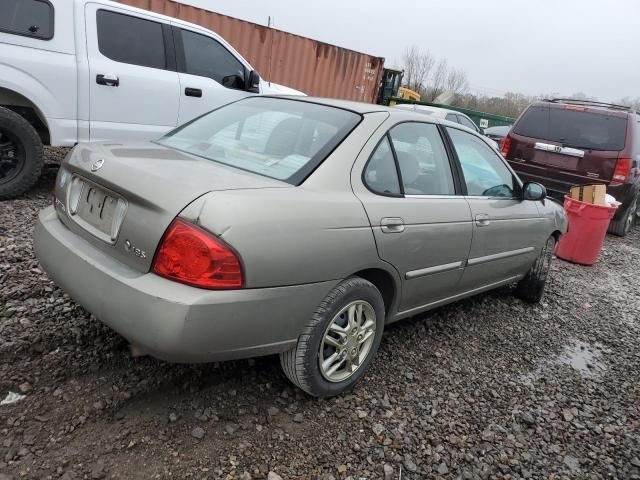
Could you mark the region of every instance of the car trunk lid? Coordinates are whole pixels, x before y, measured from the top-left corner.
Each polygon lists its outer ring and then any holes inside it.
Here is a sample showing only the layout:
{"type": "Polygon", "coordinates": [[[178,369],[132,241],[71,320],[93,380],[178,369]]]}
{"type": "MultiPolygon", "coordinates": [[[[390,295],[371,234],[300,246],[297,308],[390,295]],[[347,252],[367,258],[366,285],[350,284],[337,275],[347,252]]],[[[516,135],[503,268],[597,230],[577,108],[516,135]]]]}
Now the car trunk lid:
{"type": "Polygon", "coordinates": [[[615,170],[617,160],[626,143],[627,118],[625,113],[611,112],[596,108],[571,105],[544,105],[532,105],[517,122],[510,134],[509,151],[507,157],[515,169],[541,177],[552,179],[564,185],[567,190],[569,185],[591,183],[610,183],[615,170]]]}
{"type": "Polygon", "coordinates": [[[150,268],[155,250],[167,227],[182,210],[200,196],[210,191],[291,187],[286,183],[248,172],[152,143],[130,144],[110,144],[78,145],[63,163],[56,185],[56,206],[60,218],[68,227],[94,245],[137,271],[146,272],[150,268]]]}

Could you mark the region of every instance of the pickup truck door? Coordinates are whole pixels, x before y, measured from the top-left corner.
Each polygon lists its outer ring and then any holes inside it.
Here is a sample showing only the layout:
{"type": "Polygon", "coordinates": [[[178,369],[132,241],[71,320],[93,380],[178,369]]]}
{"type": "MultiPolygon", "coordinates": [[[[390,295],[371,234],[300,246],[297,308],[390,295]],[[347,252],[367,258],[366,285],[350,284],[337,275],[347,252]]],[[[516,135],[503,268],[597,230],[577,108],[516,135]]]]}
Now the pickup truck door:
{"type": "MultiPolygon", "coordinates": [[[[175,56],[170,25],[153,16],[107,5],[88,3],[85,8],[88,68],[89,72],[89,136],[91,141],[112,140],[147,140],[157,138],[177,125],[180,93],[178,74],[175,67],[175,56]]],[[[86,118],[80,118],[81,128],[86,118]]]]}
{"type": "Polygon", "coordinates": [[[176,52],[177,67],[180,86],[180,94],[178,124],[186,123],[194,118],[228,103],[235,101],[251,94],[245,90],[247,77],[250,69],[239,57],[234,51],[221,41],[204,32],[193,30],[174,24],[173,30],[176,52]]]}

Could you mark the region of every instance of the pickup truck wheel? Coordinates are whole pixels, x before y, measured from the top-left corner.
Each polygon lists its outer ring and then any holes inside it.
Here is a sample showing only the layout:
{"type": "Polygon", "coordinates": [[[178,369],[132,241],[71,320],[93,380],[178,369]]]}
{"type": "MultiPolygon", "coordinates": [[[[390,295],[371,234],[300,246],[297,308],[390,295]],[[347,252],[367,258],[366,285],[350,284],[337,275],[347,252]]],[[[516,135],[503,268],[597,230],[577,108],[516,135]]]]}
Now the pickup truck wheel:
{"type": "Polygon", "coordinates": [[[636,195],[632,201],[618,220],[611,220],[608,230],[611,234],[623,237],[627,235],[632,229],[637,220],[637,215],[639,211],[639,195],[636,195]]]}
{"type": "Polygon", "coordinates": [[[40,176],[43,164],[43,146],[40,138],[33,126],[21,116],[6,108],[0,107],[0,200],[12,198],[23,193],[33,186],[40,176]]]}
{"type": "Polygon", "coordinates": [[[378,289],[371,283],[359,277],[352,277],[345,280],[332,289],[316,310],[311,319],[299,337],[296,347],[280,355],[281,365],[286,376],[297,386],[314,397],[329,397],[348,391],[362,377],[377,352],[381,339],[384,325],[385,311],[383,299],[378,289]]]}
{"type": "Polygon", "coordinates": [[[542,299],[544,292],[546,283],[548,276],[556,242],[556,238],[552,235],[547,240],[535,262],[524,278],[519,281],[515,290],[515,295],[519,298],[530,303],[538,303],[542,299]]]}

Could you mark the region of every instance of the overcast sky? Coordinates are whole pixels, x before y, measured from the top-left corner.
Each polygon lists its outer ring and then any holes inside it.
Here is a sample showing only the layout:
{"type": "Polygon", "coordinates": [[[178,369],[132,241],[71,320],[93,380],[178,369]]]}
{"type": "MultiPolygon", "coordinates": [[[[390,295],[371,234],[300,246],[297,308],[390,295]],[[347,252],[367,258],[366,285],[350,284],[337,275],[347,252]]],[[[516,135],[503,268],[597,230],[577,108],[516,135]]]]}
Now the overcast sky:
{"type": "Polygon", "coordinates": [[[276,28],[385,58],[388,66],[399,66],[403,50],[414,43],[467,72],[471,89],[474,93],[495,94],[513,91],[529,94],[567,95],[578,92],[610,101],[626,96],[640,97],[640,0],[426,0],[422,1],[356,0],[178,0],[228,15],[266,25],[269,14],[274,18],[276,28]]]}

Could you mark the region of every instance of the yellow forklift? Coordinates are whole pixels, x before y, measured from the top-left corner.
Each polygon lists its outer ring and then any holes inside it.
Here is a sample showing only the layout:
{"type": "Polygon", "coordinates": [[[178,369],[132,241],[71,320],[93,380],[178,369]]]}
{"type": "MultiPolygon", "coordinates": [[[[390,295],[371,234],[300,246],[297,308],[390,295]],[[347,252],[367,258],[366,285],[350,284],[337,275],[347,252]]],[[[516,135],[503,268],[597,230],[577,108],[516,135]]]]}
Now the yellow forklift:
{"type": "Polygon", "coordinates": [[[409,100],[418,101],[422,100],[420,94],[401,85],[404,73],[404,71],[385,68],[384,67],[378,95],[377,103],[383,105],[388,105],[393,106],[395,102],[389,100],[393,97],[409,100]]]}

